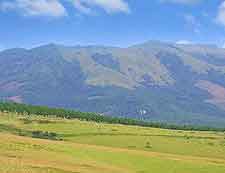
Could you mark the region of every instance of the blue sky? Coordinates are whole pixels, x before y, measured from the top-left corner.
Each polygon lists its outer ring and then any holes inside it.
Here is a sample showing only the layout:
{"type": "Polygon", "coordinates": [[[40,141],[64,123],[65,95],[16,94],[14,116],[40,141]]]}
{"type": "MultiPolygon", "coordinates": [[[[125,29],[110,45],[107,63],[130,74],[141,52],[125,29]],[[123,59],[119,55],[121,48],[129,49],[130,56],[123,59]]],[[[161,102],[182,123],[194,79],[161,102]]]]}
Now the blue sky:
{"type": "Polygon", "coordinates": [[[0,49],[16,47],[24,47],[28,48],[49,43],[56,43],[68,45],[91,45],[95,44],[102,45],[121,46],[123,47],[150,40],[157,40],[184,43],[195,43],[216,44],[222,47],[225,42],[225,0],[0,0],[0,49]]]}

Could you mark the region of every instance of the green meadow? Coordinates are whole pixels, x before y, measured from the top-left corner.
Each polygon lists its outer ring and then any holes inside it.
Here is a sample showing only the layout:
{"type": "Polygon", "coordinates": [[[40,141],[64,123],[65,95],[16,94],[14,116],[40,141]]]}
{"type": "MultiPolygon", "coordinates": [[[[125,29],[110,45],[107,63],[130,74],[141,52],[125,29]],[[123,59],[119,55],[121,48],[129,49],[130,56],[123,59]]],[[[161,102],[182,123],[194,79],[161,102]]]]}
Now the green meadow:
{"type": "Polygon", "coordinates": [[[35,116],[21,115],[14,113],[0,113],[0,173],[225,173],[225,132],[170,130],[146,127],[99,123],[76,120],[71,120],[53,117],[35,116]]]}

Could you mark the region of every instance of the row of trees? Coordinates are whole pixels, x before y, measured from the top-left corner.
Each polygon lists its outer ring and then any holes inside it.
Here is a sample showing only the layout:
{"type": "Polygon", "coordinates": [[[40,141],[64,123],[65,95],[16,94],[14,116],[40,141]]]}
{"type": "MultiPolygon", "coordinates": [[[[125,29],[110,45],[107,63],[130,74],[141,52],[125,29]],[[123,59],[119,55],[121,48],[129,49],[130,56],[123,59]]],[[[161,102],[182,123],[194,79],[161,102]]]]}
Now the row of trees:
{"type": "Polygon", "coordinates": [[[88,121],[92,121],[100,123],[100,122],[114,124],[134,125],[146,127],[162,128],[167,129],[181,130],[206,131],[224,131],[225,133],[225,127],[223,130],[222,128],[204,127],[185,125],[175,125],[163,123],[155,123],[146,121],[142,121],[134,119],[124,118],[113,117],[107,116],[103,116],[99,114],[95,113],[88,113],[76,111],[57,108],[51,108],[44,106],[35,106],[23,104],[14,103],[10,102],[0,102],[0,111],[15,112],[21,114],[26,114],[32,116],[36,115],[47,116],[54,116],[69,119],[76,119],[88,121]]]}

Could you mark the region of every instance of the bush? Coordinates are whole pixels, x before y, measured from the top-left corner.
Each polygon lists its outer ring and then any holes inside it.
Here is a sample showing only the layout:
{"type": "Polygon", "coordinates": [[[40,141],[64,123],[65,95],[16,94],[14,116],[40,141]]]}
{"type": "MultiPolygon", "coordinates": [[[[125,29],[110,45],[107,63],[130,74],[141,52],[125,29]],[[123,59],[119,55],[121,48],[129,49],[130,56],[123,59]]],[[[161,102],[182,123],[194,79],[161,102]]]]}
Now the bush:
{"type": "Polygon", "coordinates": [[[35,138],[47,139],[52,140],[59,140],[56,133],[50,132],[35,131],[32,132],[32,137],[35,138]]]}

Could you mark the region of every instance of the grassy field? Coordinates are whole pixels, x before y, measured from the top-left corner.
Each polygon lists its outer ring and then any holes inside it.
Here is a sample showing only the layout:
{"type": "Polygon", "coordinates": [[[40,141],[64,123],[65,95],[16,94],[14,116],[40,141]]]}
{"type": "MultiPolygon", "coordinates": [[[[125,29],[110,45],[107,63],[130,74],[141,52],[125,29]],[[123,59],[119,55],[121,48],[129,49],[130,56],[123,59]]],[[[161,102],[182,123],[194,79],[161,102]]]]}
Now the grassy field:
{"type": "Polygon", "coordinates": [[[56,118],[36,117],[37,118],[19,115],[12,113],[0,113],[0,172],[3,173],[225,173],[225,133],[219,132],[179,131],[132,126],[105,124],[100,124],[93,122],[89,122],[56,118]],[[39,139],[41,138],[50,138],[48,139],[39,139]]]}

